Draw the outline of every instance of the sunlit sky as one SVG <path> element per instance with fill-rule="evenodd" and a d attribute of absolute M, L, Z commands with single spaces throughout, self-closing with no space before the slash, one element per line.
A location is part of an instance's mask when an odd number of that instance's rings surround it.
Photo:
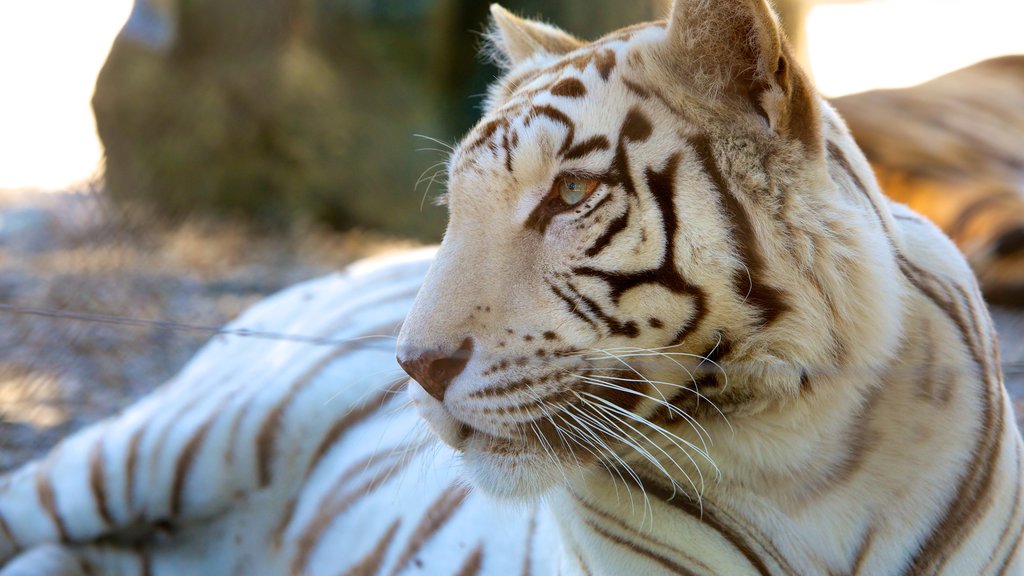
<path fill-rule="evenodd" d="M 24 188 L 59 189 L 86 179 L 95 172 L 101 154 L 90 106 L 90 100 L 96 77 L 117 32 L 127 18 L 133 0 L 0 0 L 0 189 Z"/>
<path fill-rule="evenodd" d="M 89 103 L 97 74 L 115 36 L 129 14 L 132 0 L 0 0 L 0 190 L 24 189 L 61 190 L 92 177 L 100 162 L 101 152 Z M 874 88 L 910 85 L 993 55 L 1024 52 L 1024 35 L 1019 28 L 1024 19 L 1024 0 L 871 0 L 861 3 L 822 4 L 813 9 L 808 22 L 808 43 L 813 72 L 823 93 L 837 95 Z"/>

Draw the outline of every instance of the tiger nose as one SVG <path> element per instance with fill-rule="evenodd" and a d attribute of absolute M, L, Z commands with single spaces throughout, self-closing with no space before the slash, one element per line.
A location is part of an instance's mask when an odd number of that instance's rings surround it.
<path fill-rule="evenodd" d="M 438 401 L 443 401 L 447 389 L 452 380 L 458 376 L 465 368 L 472 354 L 473 348 L 473 340 L 467 337 L 458 349 L 453 351 L 431 350 L 412 352 L 408 350 L 399 350 L 397 359 L 402 368 L 427 392 Z"/>

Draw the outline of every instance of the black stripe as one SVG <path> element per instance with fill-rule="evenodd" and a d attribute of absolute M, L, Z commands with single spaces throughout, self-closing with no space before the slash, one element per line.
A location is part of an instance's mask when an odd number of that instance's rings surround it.
<path fill-rule="evenodd" d="M 639 330 L 636 322 L 631 320 L 624 322 L 614 317 L 607 313 L 592 299 L 584 295 L 571 283 L 566 283 L 566 287 L 570 292 L 570 294 L 578 298 L 583 306 L 594 316 L 603 323 L 612 335 L 619 335 L 631 338 L 635 338 L 639 336 Z"/>
<path fill-rule="evenodd" d="M 573 271 L 577 275 L 598 278 L 608 285 L 612 302 L 617 305 L 624 293 L 637 287 L 648 284 L 660 285 L 676 294 L 686 294 L 693 297 L 695 310 L 684 326 L 680 327 L 673 339 L 672 344 L 677 344 L 700 325 L 706 313 L 706 296 L 703 290 L 690 284 L 678 271 L 675 244 L 679 223 L 675 202 L 675 180 L 682 157 L 677 152 L 668 159 L 664 169 L 660 171 L 648 167 L 645 172 L 645 180 L 661 216 L 664 250 L 661 260 L 657 267 L 640 272 L 626 273 L 604 270 L 589 266 L 576 267 Z M 613 222 L 609 229 L 587 252 L 588 256 L 598 254 L 620 230 L 618 222 Z M 619 181 L 624 185 L 630 178 Z M 626 223 L 623 219 L 621 226 L 625 228 Z M 635 190 L 631 183 L 627 188 Z M 620 218 L 629 218 L 627 213 Z"/>
<path fill-rule="evenodd" d="M 0 531 L 6 540 L 10 542 L 16 552 L 22 548 L 21 547 L 14 535 L 2 511 L 0 511 Z M 0 561 L 4 560 L 0 557 Z"/>
<path fill-rule="evenodd" d="M 107 526 L 113 526 L 114 522 L 112 514 L 110 510 L 106 490 L 106 481 L 104 469 L 103 452 L 104 436 L 101 434 L 97 439 L 90 451 L 89 460 L 90 473 L 89 478 L 91 492 L 96 503 L 98 513 Z"/>
<path fill-rule="evenodd" d="M 525 125 L 529 126 L 533 119 L 539 117 L 545 117 L 556 123 L 561 124 L 566 128 L 567 132 L 562 144 L 558 152 L 559 156 L 564 156 L 571 147 L 575 139 L 575 123 L 565 113 L 550 105 L 542 105 L 533 108 L 525 120 Z"/>
<path fill-rule="evenodd" d="M 595 151 L 602 150 L 608 150 L 611 146 L 606 136 L 595 136 L 570 147 L 562 156 L 564 160 L 575 160 L 583 157 Z"/>
<path fill-rule="evenodd" d="M 38 499 L 45 513 L 52 521 L 62 542 L 66 542 L 70 539 L 66 524 L 60 513 L 55 493 L 48 475 L 49 471 L 49 463 L 45 461 L 37 467 L 35 478 L 35 485 Z"/>
<path fill-rule="evenodd" d="M 971 465 L 965 469 L 947 509 L 903 572 L 907 575 L 936 572 L 948 559 L 949 549 L 968 537 L 967 531 L 976 524 L 982 511 L 982 499 L 991 494 L 1004 423 L 1004 416 L 998 372 L 991 367 L 979 345 L 979 327 L 969 325 L 969 316 L 964 316 L 963 307 L 973 300 L 958 285 L 953 287 L 961 292 L 962 301 L 958 301 L 939 278 L 914 264 L 901 253 L 880 208 L 874 202 L 862 180 L 856 173 L 838 144 L 830 140 L 827 144 L 828 155 L 851 180 L 870 205 L 885 233 L 902 275 L 957 326 L 961 341 L 980 371 L 986 385 L 982 409 L 984 420 L 979 429 L 980 434 L 971 452 L 982 465 Z M 943 288 L 946 294 L 941 294 L 938 288 Z"/>
<path fill-rule="evenodd" d="M 740 533 L 722 521 L 708 503 L 704 502 L 703 507 L 699 506 L 690 500 L 664 488 L 653 481 L 644 484 L 643 489 L 646 493 L 683 512 L 722 535 L 734 548 L 742 554 L 758 573 L 764 576 L 770 576 L 771 572 L 751 543 L 748 536 Z M 627 477 L 627 481 L 635 483 L 634 479 Z"/>
<path fill-rule="evenodd" d="M 169 507 L 170 515 L 175 518 L 181 513 L 185 486 L 193 463 L 209 430 L 220 415 L 221 409 L 232 398 L 225 398 L 197 429 L 178 455 L 176 462 L 172 479 Z"/>
<path fill-rule="evenodd" d="M 691 571 L 666 557 L 646 548 L 640 548 L 639 544 L 632 543 L 648 541 L 662 548 L 667 548 L 674 554 L 685 557 L 688 562 L 699 565 L 698 567 L 703 573 L 708 574 L 712 572 L 709 566 L 683 551 L 678 550 L 667 544 L 654 538 L 652 534 L 644 534 L 627 524 L 620 518 L 593 505 L 576 493 L 572 492 L 576 502 L 592 514 L 600 518 L 603 523 L 615 525 L 621 530 L 629 534 L 634 538 L 632 542 L 623 543 L 638 552 L 651 557 L 663 565 L 680 573 L 691 574 Z M 594 522 L 588 520 L 587 522 L 592 528 L 599 532 L 603 529 Z M 613 536 L 609 533 L 602 533 L 602 536 L 608 537 Z"/>
<path fill-rule="evenodd" d="M 629 222 L 630 212 L 630 206 L 627 200 L 626 207 L 626 211 L 621 215 L 617 217 L 608 225 L 606 229 L 591 245 L 585 252 L 585 256 L 593 258 L 599 254 L 622 232 L 627 228 Z M 601 203 L 610 198 L 612 194 L 607 194 Z"/>
<path fill-rule="evenodd" d="M 590 529 L 599 535 L 613 543 L 628 549 L 659 564 L 673 574 L 684 576 L 697 576 L 697 574 L 668 558 L 640 545 L 638 542 L 620 537 L 614 534 L 592 521 L 587 520 L 586 523 Z"/>
<path fill-rule="evenodd" d="M 766 325 L 770 325 L 782 314 L 790 310 L 790 306 L 785 300 L 784 293 L 779 289 L 764 284 L 761 279 L 765 272 L 765 263 L 759 250 L 757 236 L 749 215 L 741 203 L 732 192 L 720 170 L 713 154 L 710 140 L 705 134 L 691 139 L 690 143 L 711 180 L 722 202 L 722 206 L 728 218 L 744 269 L 737 270 L 734 279 L 735 289 L 740 297 L 759 310 L 762 322 Z"/>
<path fill-rule="evenodd" d="M 571 313 L 592 327 L 595 331 L 599 331 L 599 328 L 595 322 L 588 316 L 583 313 L 579 310 L 579 303 L 575 302 L 554 285 L 547 281 L 545 281 L 549 288 L 567 307 L 570 313 Z"/>
<path fill-rule="evenodd" d="M 434 500 L 421 519 L 419 523 L 410 535 L 405 547 L 398 559 L 391 572 L 393 576 L 402 572 L 422 549 L 425 544 L 446 526 L 465 501 L 469 494 L 469 489 L 463 486 L 453 485 L 446 489 Z"/>

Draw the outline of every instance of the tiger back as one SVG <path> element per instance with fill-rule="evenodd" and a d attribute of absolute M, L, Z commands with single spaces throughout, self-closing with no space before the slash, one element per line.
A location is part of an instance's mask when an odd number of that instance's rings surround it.
<path fill-rule="evenodd" d="M 449 227 L 439 250 L 359 266 L 345 275 L 297 287 L 253 309 L 237 326 L 329 337 L 335 347 L 311 348 L 292 343 L 213 342 L 168 386 L 120 416 L 69 439 L 49 456 L 0 481 L 0 557 L 17 557 L 2 574 L 39 574 L 41 566 L 115 574 L 837 574 L 1021 574 L 1021 444 L 1000 372 L 996 338 L 974 277 L 954 245 L 931 222 L 886 199 L 843 122 L 796 65 L 764 0 L 677 0 L 667 21 L 636 26 L 588 43 L 548 25 L 522 20 L 495 6 L 494 50 L 508 70 L 491 91 L 483 118 L 456 149 L 449 166 Z M 373 341 L 399 328 L 397 354 Z"/>
<path fill-rule="evenodd" d="M 982 62 L 912 88 L 874 91 L 837 98 L 832 102 L 849 125 L 859 145 L 868 157 L 885 194 L 931 219 L 957 243 L 978 275 L 987 301 L 1018 306 L 1024 303 L 1024 56 L 1006 56 Z"/>

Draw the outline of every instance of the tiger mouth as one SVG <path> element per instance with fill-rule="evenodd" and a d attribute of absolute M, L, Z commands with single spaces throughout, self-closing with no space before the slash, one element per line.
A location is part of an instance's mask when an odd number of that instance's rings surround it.
<path fill-rule="evenodd" d="M 451 447 L 461 452 L 476 451 L 498 456 L 512 456 L 530 453 L 544 452 L 545 448 L 560 456 L 566 439 L 559 439 L 555 425 L 544 416 L 526 422 L 518 423 L 505 435 L 498 435 L 453 418 L 457 425 L 457 443 Z"/>
<path fill-rule="evenodd" d="M 556 405 L 550 405 L 540 414 L 529 419 L 513 422 L 506 422 L 504 426 L 490 426 L 486 429 L 457 417 L 444 404 L 431 407 L 423 416 L 442 442 L 461 453 L 475 453 L 496 457 L 524 457 L 542 454 L 559 459 L 572 458 L 578 461 L 583 458 L 579 450 L 572 450 L 574 444 L 554 422 L 564 410 L 568 410 L 572 400 L 567 399 Z M 522 405 L 504 407 L 501 412 L 508 414 L 523 414 L 538 408 L 535 403 L 529 402 Z"/>
<path fill-rule="evenodd" d="M 532 374 L 517 373 L 506 378 L 495 378 L 485 387 L 440 401 L 424 393 L 413 394 L 420 415 L 442 442 L 466 457 L 471 456 L 479 462 L 494 462 L 499 468 L 503 465 L 525 466 L 545 460 L 560 466 L 587 466 L 615 456 L 621 447 L 614 435 L 605 434 L 601 426 L 593 430 L 591 424 L 603 422 L 601 415 L 593 406 L 595 402 L 616 405 L 620 411 L 628 410 L 630 395 L 620 398 L 599 387 L 577 381 L 573 376 L 579 366 L 566 366 L 558 370 L 548 370 Z"/>

